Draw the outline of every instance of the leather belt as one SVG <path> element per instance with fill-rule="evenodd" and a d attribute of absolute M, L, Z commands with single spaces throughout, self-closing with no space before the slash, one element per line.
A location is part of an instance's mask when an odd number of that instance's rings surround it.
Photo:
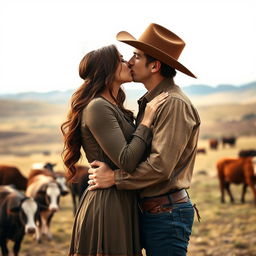
<path fill-rule="evenodd" d="M 141 199 L 139 203 L 139 207 L 142 212 L 146 211 L 150 213 L 158 213 L 170 211 L 172 210 L 172 204 L 188 202 L 190 200 L 186 190 L 184 189 L 179 190 L 179 191 L 155 197 L 145 198 Z"/>

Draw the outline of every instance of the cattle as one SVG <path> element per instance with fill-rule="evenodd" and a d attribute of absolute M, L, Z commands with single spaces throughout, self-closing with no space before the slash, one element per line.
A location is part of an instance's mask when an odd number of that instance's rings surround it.
<path fill-rule="evenodd" d="M 25 234 L 34 234 L 36 231 L 36 219 L 38 219 L 38 206 L 34 199 L 26 197 L 24 194 L 10 186 L 0 186 L 0 242 L 3 256 L 9 256 L 9 251 L 7 245 L 8 240 L 12 240 L 14 243 L 13 250 L 14 256 L 18 256 L 23 238 Z"/>
<path fill-rule="evenodd" d="M 61 191 L 61 195 L 64 196 L 68 194 L 69 192 L 69 188 L 68 188 L 65 176 L 66 175 L 62 172 L 58 171 L 54 171 L 54 172 L 44 169 L 35 169 L 30 171 L 29 176 L 28 178 L 30 179 L 35 176 L 40 174 L 43 175 L 53 177 L 56 181 L 59 186 Z"/>
<path fill-rule="evenodd" d="M 22 175 L 19 169 L 14 166 L 2 165 L 0 165 L 0 185 L 14 185 L 18 190 L 22 190 L 25 191 L 26 189 L 28 179 Z"/>
<path fill-rule="evenodd" d="M 245 201 L 245 195 L 247 186 L 250 186 L 253 192 L 254 196 L 254 202 L 256 205 L 256 190 L 255 186 L 256 184 L 255 165 L 255 157 L 247 156 L 246 157 L 232 158 L 228 158 L 220 159 L 217 163 L 218 178 L 219 178 L 221 194 L 221 202 L 225 204 L 225 190 L 227 191 L 230 198 L 231 204 L 235 201 L 230 189 L 230 183 L 237 184 L 243 184 L 243 188 L 242 192 L 241 201 L 243 204 Z"/>
<path fill-rule="evenodd" d="M 36 202 L 42 206 L 43 206 L 39 213 L 40 216 L 39 221 L 39 227 L 38 231 L 36 235 L 36 241 L 41 242 L 42 235 L 46 235 L 49 240 L 52 239 L 52 235 L 50 231 L 50 226 L 51 220 L 55 212 L 59 210 L 59 201 L 61 192 L 59 186 L 55 180 L 52 176 L 48 176 L 41 174 L 28 178 L 28 185 L 26 191 L 26 195 L 35 199 Z"/>
<path fill-rule="evenodd" d="M 76 171 L 77 169 L 76 175 L 73 179 L 69 184 L 70 189 L 73 203 L 73 212 L 74 216 L 77 210 L 77 206 L 84 192 L 88 186 L 89 175 L 88 172 L 89 168 L 88 166 L 80 165 L 76 165 Z"/>
<path fill-rule="evenodd" d="M 67 184 L 66 178 L 64 173 L 62 172 L 55 171 L 54 173 L 54 177 L 56 181 L 59 186 L 61 191 L 61 195 L 64 196 L 68 194 L 69 192 L 69 190 Z"/>
<path fill-rule="evenodd" d="M 35 169 L 44 169 L 48 170 L 52 172 L 54 172 L 54 168 L 56 165 L 56 163 L 53 163 L 47 162 L 45 163 L 34 163 L 32 166 L 32 170 Z"/>
<path fill-rule="evenodd" d="M 197 154 L 200 154 L 198 153 L 202 154 L 206 154 L 206 149 L 204 148 L 198 148 L 197 150 Z"/>
<path fill-rule="evenodd" d="M 250 150 L 240 150 L 238 154 L 239 157 L 251 157 L 256 156 L 256 150 L 252 149 L 248 149 Z"/>
<path fill-rule="evenodd" d="M 222 144 L 223 148 L 224 148 L 226 144 L 230 146 L 230 147 L 234 147 L 236 143 L 236 137 L 232 136 L 230 137 L 222 137 Z"/>
<path fill-rule="evenodd" d="M 218 149 L 218 145 L 219 143 L 217 139 L 210 139 L 209 141 L 209 145 L 210 149 L 217 150 Z"/>

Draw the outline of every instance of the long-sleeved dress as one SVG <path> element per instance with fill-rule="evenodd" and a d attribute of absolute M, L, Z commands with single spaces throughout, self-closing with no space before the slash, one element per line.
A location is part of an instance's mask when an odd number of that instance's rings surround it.
<path fill-rule="evenodd" d="M 79 207 L 74 220 L 69 255 L 76 256 L 137 256 L 141 255 L 141 248 L 139 238 L 138 213 L 136 191 L 117 190 L 115 186 L 107 189 L 100 189 L 93 191 L 86 190 L 81 199 Z M 141 160 L 150 137 L 150 129 L 140 124 L 135 131 L 134 125 L 128 117 L 116 106 L 112 104 L 102 97 L 97 97 L 91 101 L 83 111 L 81 128 L 83 141 L 83 148 L 89 163 L 97 159 L 106 163 L 113 169 L 121 168 L 131 173 Z"/>

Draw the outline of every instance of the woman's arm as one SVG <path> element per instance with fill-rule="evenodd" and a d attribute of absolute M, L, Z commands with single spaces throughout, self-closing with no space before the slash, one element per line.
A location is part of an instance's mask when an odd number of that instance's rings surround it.
<path fill-rule="evenodd" d="M 114 111 L 109 103 L 101 98 L 97 98 L 92 101 L 87 107 L 83 113 L 83 119 L 98 143 L 107 156 L 119 167 L 131 173 L 135 169 L 137 165 L 140 161 L 146 148 L 147 143 L 150 131 L 150 128 L 144 125 L 139 125 L 133 135 L 131 140 L 128 144 L 121 129 Z"/>
<path fill-rule="evenodd" d="M 165 100 L 168 95 L 169 94 L 163 93 L 148 103 L 145 112 L 144 117 L 141 123 L 133 134 L 131 141 L 127 143 L 114 112 L 112 107 L 106 100 L 99 98 L 95 99 L 89 104 L 84 112 L 84 116 L 83 119 L 100 146 L 107 156 L 119 167 L 130 173 L 134 170 L 140 161 L 146 148 L 150 132 L 150 128 L 156 110 Z"/>

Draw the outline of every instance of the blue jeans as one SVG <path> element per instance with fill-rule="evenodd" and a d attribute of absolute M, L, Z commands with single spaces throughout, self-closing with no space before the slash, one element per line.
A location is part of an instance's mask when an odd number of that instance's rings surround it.
<path fill-rule="evenodd" d="M 187 203 L 173 204 L 173 208 L 170 212 L 166 212 L 154 214 L 146 212 L 140 214 L 140 224 L 141 240 L 143 248 L 145 248 L 147 256 L 186 256 L 187 250 L 190 234 L 191 236 L 192 227 L 194 219 L 194 209 L 191 202 L 185 202 Z"/>

